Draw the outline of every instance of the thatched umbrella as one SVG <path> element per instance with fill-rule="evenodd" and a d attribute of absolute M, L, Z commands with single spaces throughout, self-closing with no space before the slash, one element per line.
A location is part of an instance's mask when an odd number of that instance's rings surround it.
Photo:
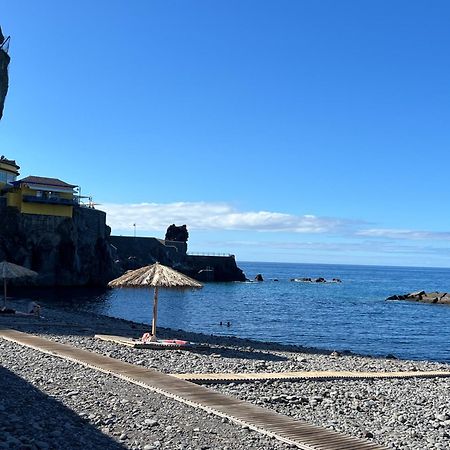
<path fill-rule="evenodd" d="M 153 317 L 152 322 L 152 335 L 151 340 L 156 342 L 156 328 L 157 314 L 158 292 L 158 288 L 180 289 L 201 288 L 202 284 L 195 280 L 168 267 L 158 263 L 147 266 L 131 271 L 126 272 L 125 274 L 109 283 L 109 287 L 154 287 Z"/>
<path fill-rule="evenodd" d="M 39 274 L 35 272 L 22 266 L 21 266 L 5 261 L 0 262 L 0 278 L 3 278 L 4 286 L 4 306 L 6 309 L 7 295 L 7 280 L 9 279 L 29 277 L 36 276 Z"/>

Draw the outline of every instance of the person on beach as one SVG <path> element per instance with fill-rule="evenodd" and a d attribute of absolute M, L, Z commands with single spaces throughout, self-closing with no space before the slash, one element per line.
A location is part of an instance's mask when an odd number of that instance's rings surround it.
<path fill-rule="evenodd" d="M 40 317 L 40 312 L 41 308 L 40 305 L 35 302 L 30 302 L 28 306 L 28 313 L 31 314 L 36 315 L 34 316 Z"/>

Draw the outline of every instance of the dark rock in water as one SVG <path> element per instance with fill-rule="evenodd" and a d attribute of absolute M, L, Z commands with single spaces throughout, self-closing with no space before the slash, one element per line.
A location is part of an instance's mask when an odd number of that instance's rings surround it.
<path fill-rule="evenodd" d="M 264 281 L 262 274 L 257 274 L 255 277 L 255 281 L 261 282 Z"/>
<path fill-rule="evenodd" d="M 423 303 L 440 304 L 450 304 L 450 294 L 446 293 L 435 292 L 427 293 L 423 291 L 414 292 L 400 295 L 394 295 L 387 298 L 386 300 L 403 300 L 419 302 Z"/>
<path fill-rule="evenodd" d="M 187 225 L 177 226 L 173 224 L 168 227 L 168 228 L 166 232 L 165 239 L 167 241 L 183 242 L 187 242 L 188 240 L 189 234 L 187 230 Z"/>
<path fill-rule="evenodd" d="M 321 277 L 316 278 L 314 279 L 307 277 L 302 277 L 298 278 L 291 278 L 290 281 L 293 282 L 315 283 L 328 283 L 328 282 L 325 278 Z M 331 282 L 337 283 L 341 283 L 342 281 L 338 278 L 333 278 Z"/>
<path fill-rule="evenodd" d="M 426 292 L 424 291 L 419 291 L 411 293 L 410 293 L 406 295 L 409 298 L 420 297 L 426 295 Z"/>

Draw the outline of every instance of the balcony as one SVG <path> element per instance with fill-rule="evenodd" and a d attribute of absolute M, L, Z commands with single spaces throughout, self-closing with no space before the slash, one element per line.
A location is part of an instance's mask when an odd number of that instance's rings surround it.
<path fill-rule="evenodd" d="M 62 198 L 54 196 L 50 197 L 40 197 L 29 195 L 24 195 L 22 198 L 23 202 L 33 203 L 50 204 L 59 205 L 72 206 L 76 204 L 77 204 L 75 199 L 70 199 Z"/>

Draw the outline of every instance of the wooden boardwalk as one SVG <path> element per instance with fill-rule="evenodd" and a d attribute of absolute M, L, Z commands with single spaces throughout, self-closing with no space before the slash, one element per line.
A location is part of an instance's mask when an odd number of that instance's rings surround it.
<path fill-rule="evenodd" d="M 362 372 L 340 371 L 304 371 L 300 372 L 261 373 L 197 373 L 171 374 L 175 377 L 198 384 L 209 384 L 238 382 L 242 383 L 256 381 L 297 381 L 310 379 L 315 380 L 323 380 L 346 379 L 350 380 L 363 379 L 402 378 L 423 378 L 450 377 L 450 372 L 440 371 L 428 371 L 424 372 L 416 371 L 386 372 Z"/>
<path fill-rule="evenodd" d="M 361 439 L 345 435 L 279 414 L 275 412 L 223 394 L 175 377 L 98 354 L 10 329 L 0 329 L 0 337 L 27 347 L 95 369 L 144 387 L 186 404 L 229 419 L 234 422 L 305 450 L 381 450 L 385 447 Z"/>

